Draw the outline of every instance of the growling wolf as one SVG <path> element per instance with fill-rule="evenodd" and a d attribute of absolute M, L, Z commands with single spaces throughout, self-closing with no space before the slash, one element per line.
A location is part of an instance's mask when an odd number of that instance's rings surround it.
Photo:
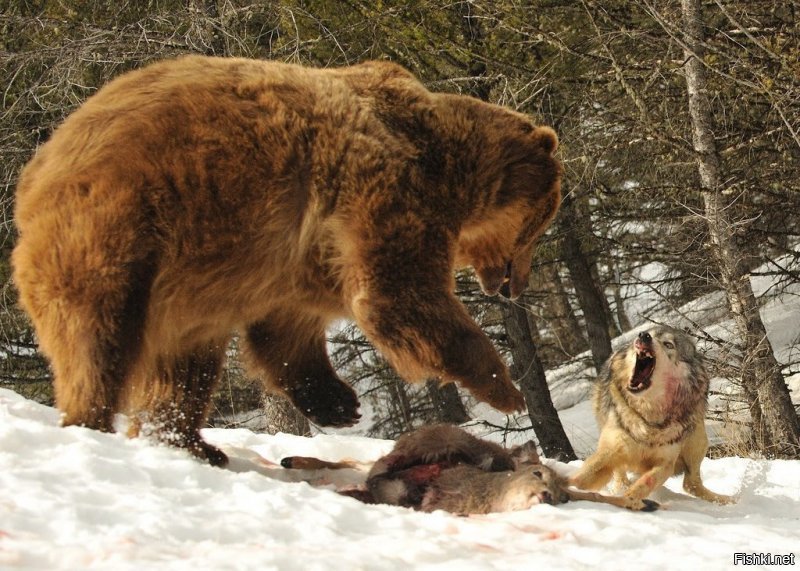
<path fill-rule="evenodd" d="M 708 449 L 708 441 L 704 425 L 707 403 L 709 380 L 702 358 L 689 335 L 673 328 L 661 326 L 640 333 L 632 343 L 614 353 L 606 364 L 597 381 L 594 394 L 594 409 L 601 431 L 597 450 L 570 480 L 571 484 L 581 489 L 598 490 L 614 478 L 617 487 L 627 489 L 624 493 L 625 506 L 634 510 L 647 509 L 650 505 L 646 497 L 673 475 L 684 473 L 683 487 L 686 491 L 704 500 L 720 503 L 731 503 L 733 498 L 717 494 L 707 489 L 701 481 L 700 465 Z M 637 479 L 631 484 L 628 479 L 628 472 L 636 473 Z"/>

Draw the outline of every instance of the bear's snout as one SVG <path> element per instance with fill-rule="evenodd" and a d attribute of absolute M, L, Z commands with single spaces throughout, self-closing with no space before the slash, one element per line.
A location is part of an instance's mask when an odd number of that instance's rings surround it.
<path fill-rule="evenodd" d="M 510 263 L 506 264 L 507 265 L 485 268 L 475 268 L 476 274 L 483 293 L 489 296 L 494 296 L 501 292 L 508 290 L 508 284 L 510 268 Z M 504 293 L 502 294 L 506 297 L 509 297 Z"/>

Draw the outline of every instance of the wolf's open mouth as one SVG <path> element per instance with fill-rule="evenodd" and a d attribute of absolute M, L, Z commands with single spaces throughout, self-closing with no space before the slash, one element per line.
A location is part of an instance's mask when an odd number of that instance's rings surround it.
<path fill-rule="evenodd" d="M 655 366 L 656 360 L 648 347 L 640 346 L 637 342 L 637 355 L 636 362 L 632 377 L 628 386 L 628 390 L 635 393 L 645 390 L 651 385 L 651 379 Z"/>

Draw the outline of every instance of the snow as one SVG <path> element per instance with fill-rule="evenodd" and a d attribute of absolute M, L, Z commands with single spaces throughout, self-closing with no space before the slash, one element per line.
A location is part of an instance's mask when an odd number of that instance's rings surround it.
<path fill-rule="evenodd" d="M 347 457 L 369 462 L 389 450 L 393 442 L 348 435 L 318 435 L 312 438 L 257 434 L 244 429 L 207 429 L 203 436 L 233 456 L 230 469 L 213 468 L 178 450 L 78 427 L 59 428 L 57 411 L 0 388 L 0 569 L 212 570 L 237 569 L 432 569 L 441 570 L 618 568 L 623 562 L 626 569 L 731 568 L 734 552 L 800 554 L 800 462 L 730 458 L 704 461 L 703 474 L 708 487 L 720 493 L 741 495 L 736 506 L 716 506 L 682 494 L 677 477 L 654 496 L 665 508 L 657 513 L 635 513 L 604 505 L 580 502 L 558 506 L 540 505 L 526 511 L 465 518 L 443 513 L 424 514 L 393 506 L 369 506 L 336 494 L 329 486 L 291 481 L 300 475 L 273 464 L 288 455 L 313 455 L 333 460 Z M 564 420 L 576 441 L 592 442 L 587 402 L 564 412 Z M 551 465 L 568 474 L 580 463 Z"/>
<path fill-rule="evenodd" d="M 232 463 L 225 469 L 212 467 L 179 450 L 77 427 L 59 427 L 59 412 L 0 388 L 0 569 L 44 570 L 319 570 L 338 569 L 401 570 L 620 569 L 732 569 L 735 552 L 800 556 L 800 461 L 737 458 L 706 459 L 701 467 L 706 486 L 717 493 L 738 495 L 738 503 L 720 507 L 682 494 L 680 478 L 672 478 L 653 496 L 664 508 L 654 513 L 635 513 L 601 504 L 578 502 L 558 506 L 542 505 L 520 512 L 464 517 L 440 512 L 425 514 L 398 507 L 365 505 L 333 492 L 334 485 L 359 483 L 364 473 L 351 470 L 324 472 L 311 484 L 301 480 L 309 474 L 282 469 L 277 462 L 288 455 L 308 455 L 330 460 L 349 458 L 369 463 L 391 449 L 392 442 L 358 436 L 359 428 L 306 438 L 282 434 L 270 436 L 243 429 L 206 429 L 202 436 L 228 453 Z M 582 458 L 592 452 L 598 438 L 590 403 L 591 372 L 578 362 L 547 373 L 553 398 L 575 450 Z M 797 358 L 800 315 L 800 289 L 797 284 L 763 306 L 762 314 L 777 356 L 785 363 Z M 720 321 L 720 296 L 713 294 L 663 318 L 680 327 L 680 315 L 691 315 L 693 323 L 724 339 L 733 328 L 730 322 Z M 472 412 L 475 417 L 499 425 L 525 425 L 525 417 L 510 419 L 479 403 Z M 553 468 L 567 475 L 577 469 L 581 461 L 565 464 L 549 461 Z M 488 433 L 486 426 L 478 422 L 468 429 L 479 435 L 500 440 L 500 433 Z M 796 401 L 800 392 L 800 372 L 788 379 Z M 523 433 L 511 433 L 507 445 L 529 438 Z M 708 426 L 712 441 L 720 439 L 717 426 Z M 724 390 L 725 380 L 715 379 L 715 386 Z M 634 331 L 615 341 L 623 344 Z M 762 292 L 769 286 L 757 283 Z"/>

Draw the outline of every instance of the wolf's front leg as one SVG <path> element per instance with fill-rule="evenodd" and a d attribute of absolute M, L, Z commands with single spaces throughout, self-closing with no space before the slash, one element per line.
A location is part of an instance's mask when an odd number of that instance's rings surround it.
<path fill-rule="evenodd" d="M 568 484 L 582 490 L 588 490 L 595 491 L 604 487 L 612 477 L 614 471 L 613 458 L 608 451 L 601 447 L 586 460 L 577 473 L 568 479 Z"/>
<path fill-rule="evenodd" d="M 720 504 L 729 504 L 737 501 L 736 497 L 718 494 L 707 489 L 703 483 L 701 476 L 701 464 L 705 457 L 708 447 L 708 440 L 704 424 L 701 419 L 682 445 L 681 452 L 677 464 L 678 469 L 684 471 L 683 489 L 687 492 L 704 500 Z"/>
<path fill-rule="evenodd" d="M 624 495 L 627 500 L 627 508 L 634 510 L 647 510 L 647 503 L 646 498 L 656 489 L 663 485 L 669 477 L 673 475 L 674 471 L 674 465 L 667 463 L 668 464 L 655 466 L 640 476 L 630 487 Z"/>

